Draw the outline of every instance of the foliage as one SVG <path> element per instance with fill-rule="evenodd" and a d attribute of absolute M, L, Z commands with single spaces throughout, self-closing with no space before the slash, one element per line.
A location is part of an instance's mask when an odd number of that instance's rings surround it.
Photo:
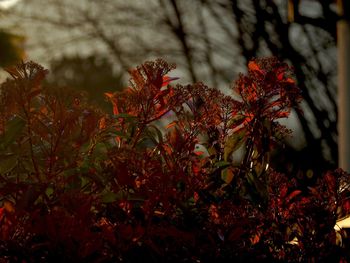
<path fill-rule="evenodd" d="M 338 217 L 350 212 L 347 198 L 349 175 L 339 170 L 326 173 L 308 185 L 302 184 L 291 174 L 281 174 L 270 166 L 270 153 L 288 131 L 278 120 L 287 117 L 293 108 L 298 110 L 300 92 L 294 82 L 290 68 L 276 59 L 268 58 L 249 61 L 247 75 L 241 75 L 232 88 L 232 97 L 201 83 L 183 86 L 168 84 L 174 79 L 167 75 L 175 67 L 162 60 L 147 62 L 130 71 L 131 78 L 129 87 L 119 92 L 104 94 L 113 107 L 113 114 L 106 114 L 89 106 L 81 95 L 55 88 L 43 88 L 41 84 L 47 71 L 32 61 L 7 70 L 12 77 L 1 85 L 0 192 L 2 203 L 0 213 L 1 253 L 6 260 L 28 262 L 140 262 L 146 258 L 151 262 L 225 262 L 229 260 L 248 261 L 285 261 L 296 262 L 346 258 L 346 247 L 337 244 L 337 234 L 333 228 Z M 244 151 L 241 163 L 233 161 L 240 151 Z M 161 121 L 168 121 L 165 128 L 161 129 Z"/>
<path fill-rule="evenodd" d="M 11 65 L 21 60 L 24 56 L 23 45 L 24 39 L 23 37 L 18 35 L 12 34 L 2 29 L 0 29 L 0 67 L 3 67 Z"/>

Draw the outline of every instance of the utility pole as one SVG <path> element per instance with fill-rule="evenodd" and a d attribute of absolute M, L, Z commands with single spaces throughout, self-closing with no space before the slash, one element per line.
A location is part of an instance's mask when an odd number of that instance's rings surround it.
<path fill-rule="evenodd" d="M 337 0 L 339 16 L 339 19 L 337 23 L 337 46 L 338 54 L 337 52 L 338 70 L 338 143 L 339 163 L 339 167 L 348 172 L 350 172 L 350 0 Z"/>

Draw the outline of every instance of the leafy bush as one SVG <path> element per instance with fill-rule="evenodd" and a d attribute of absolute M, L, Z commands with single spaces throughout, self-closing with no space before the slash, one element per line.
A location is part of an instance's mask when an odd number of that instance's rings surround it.
<path fill-rule="evenodd" d="M 172 79 L 167 74 L 175 67 L 162 60 L 146 63 L 130 71 L 130 86 L 120 92 L 104 94 L 113 106 L 113 115 L 108 115 L 89 106 L 82 96 L 71 91 L 41 86 L 47 71 L 33 62 L 23 63 L 7 70 L 12 77 L 2 84 L 0 98 L 1 107 L 0 132 L 0 194 L 2 202 L 0 213 L 1 255 L 5 260 L 27 262 L 140 262 L 145 260 L 153 262 L 224 262 L 235 260 L 246 262 L 267 261 L 286 261 L 295 262 L 343 259 L 347 257 L 346 247 L 338 244 L 340 232 L 334 230 L 335 220 L 349 212 L 348 189 L 349 175 L 340 170 L 315 176 L 315 180 L 306 184 L 291 174 L 283 174 L 272 168 L 270 156 L 274 148 L 283 142 L 283 137 L 290 132 L 277 121 L 288 116 L 292 109 L 299 110 L 300 90 L 296 87 L 291 70 L 287 65 L 271 57 L 249 61 L 247 75 L 241 75 L 232 87 L 232 97 L 201 83 L 183 86 L 168 84 Z M 244 152 L 240 162 L 234 161 L 239 152 Z"/>

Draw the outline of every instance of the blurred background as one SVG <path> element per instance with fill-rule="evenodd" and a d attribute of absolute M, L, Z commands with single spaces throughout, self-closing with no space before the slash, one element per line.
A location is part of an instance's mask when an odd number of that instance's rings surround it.
<path fill-rule="evenodd" d="M 2 0 L 0 4 L 0 66 L 6 66 L 22 58 L 35 61 L 50 69 L 49 82 L 86 91 L 91 102 L 106 107 L 103 97 L 103 92 L 119 90 L 126 85 L 128 80 L 127 69 L 152 59 L 160 57 L 177 64 L 177 70 L 171 75 L 179 77 L 182 84 L 191 83 L 200 80 L 227 93 L 239 72 L 245 72 L 247 63 L 252 57 L 276 56 L 294 67 L 297 81 L 303 93 L 302 107 L 304 114 L 294 112 L 286 124 L 294 130 L 292 139 L 287 140 L 283 155 L 279 155 L 277 160 L 284 164 L 288 160 L 293 161 L 293 167 L 287 168 L 315 172 L 335 167 L 338 161 L 337 138 L 337 120 L 336 84 L 337 63 L 336 36 L 337 6 L 334 0 L 127 0 Z"/>

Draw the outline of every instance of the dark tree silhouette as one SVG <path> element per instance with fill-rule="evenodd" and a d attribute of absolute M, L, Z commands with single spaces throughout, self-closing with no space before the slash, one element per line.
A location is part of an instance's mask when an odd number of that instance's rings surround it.
<path fill-rule="evenodd" d="M 212 85 L 223 89 L 228 87 L 229 80 L 234 79 L 237 73 L 242 70 L 251 58 L 272 55 L 294 66 L 298 84 L 302 88 L 304 101 L 302 105 L 305 114 L 297 114 L 304 136 L 306 146 L 305 153 L 316 165 L 328 162 L 333 165 L 337 163 L 337 128 L 336 77 L 336 25 L 337 17 L 335 4 L 332 0 L 295 1 L 294 22 L 288 21 L 288 1 L 268 0 L 196 0 L 192 1 L 182 0 L 156 0 L 145 3 L 138 1 L 107 0 L 95 2 L 83 0 L 75 2 L 53 0 L 45 1 L 48 11 L 44 14 L 34 7 L 43 5 L 43 0 L 22 1 L 12 12 L 14 21 L 30 21 L 30 32 L 37 34 L 30 36 L 33 47 L 46 47 L 42 53 L 46 60 L 53 49 L 58 50 L 60 46 L 63 51 L 76 47 L 76 52 L 81 51 L 107 55 L 121 68 L 125 69 L 147 59 L 157 57 L 169 58 L 178 65 L 179 69 L 186 73 L 185 79 L 192 81 L 200 79 Z M 45 24 L 51 33 L 42 29 Z"/>
<path fill-rule="evenodd" d="M 48 79 L 48 83 L 63 87 L 67 87 L 85 92 L 90 103 L 94 104 L 106 110 L 111 110 L 111 107 L 104 97 L 104 93 L 119 90 L 123 87 L 121 75 L 116 73 L 113 69 L 113 67 L 110 62 L 106 58 L 94 56 L 84 57 L 74 56 L 76 57 L 64 57 L 60 59 L 52 61 L 51 66 L 51 73 Z"/>

